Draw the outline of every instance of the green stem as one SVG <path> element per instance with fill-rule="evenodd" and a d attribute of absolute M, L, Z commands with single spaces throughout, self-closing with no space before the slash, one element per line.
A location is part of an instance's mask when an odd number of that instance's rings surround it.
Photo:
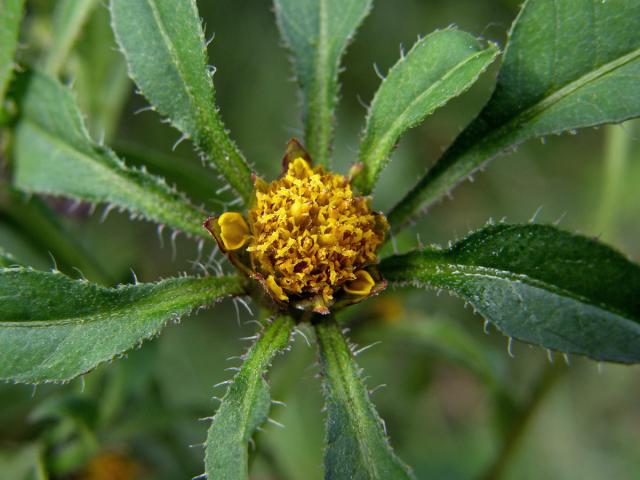
<path fill-rule="evenodd" d="M 617 207 L 620 203 L 620 191 L 625 180 L 624 176 L 630 160 L 634 138 L 634 133 L 637 129 L 638 123 L 631 121 L 620 125 L 607 125 L 606 130 L 606 139 L 604 161 L 602 189 L 596 215 L 596 220 L 594 225 L 596 232 L 604 238 L 614 235 L 616 211 Z"/>
<path fill-rule="evenodd" d="M 558 364 L 547 364 L 540 375 L 527 400 L 515 413 L 511 419 L 511 425 L 502 439 L 502 444 L 497 455 L 491 464 L 479 478 L 481 480 L 499 480 L 503 475 L 506 468 L 517 451 L 522 440 L 535 415 L 553 388 L 568 369 Z"/>

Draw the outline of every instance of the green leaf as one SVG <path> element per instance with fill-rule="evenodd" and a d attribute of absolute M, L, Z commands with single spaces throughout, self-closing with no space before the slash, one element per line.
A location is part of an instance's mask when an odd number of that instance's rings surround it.
<path fill-rule="evenodd" d="M 387 217 L 396 230 L 405 224 L 422 206 L 431 204 L 489 160 L 529 139 L 579 128 L 622 121 L 640 115 L 640 29 L 637 22 L 640 17 L 640 2 L 633 0 L 606 1 L 578 0 L 527 0 L 512 27 L 494 93 L 478 117 L 466 128 L 438 161 Z"/>
<path fill-rule="evenodd" d="M 0 379 L 26 383 L 53 382 L 66 381 L 84 373 L 138 345 L 144 340 L 156 336 L 168 321 L 179 319 L 197 308 L 211 304 L 226 296 L 243 294 L 241 281 L 235 277 L 189 277 L 169 279 L 154 283 L 121 286 L 116 288 L 105 288 L 85 281 L 75 280 L 56 272 L 43 272 L 25 268 L 0 268 Z"/>
<path fill-rule="evenodd" d="M 94 203 L 106 203 L 132 213 L 193 235 L 207 238 L 208 234 L 201 226 L 205 214 L 201 209 L 194 206 L 182 195 L 167 185 L 164 180 L 150 175 L 143 169 L 128 168 L 110 149 L 96 143 L 89 137 L 71 92 L 56 81 L 41 74 L 33 74 L 28 83 L 26 92 L 21 103 L 22 117 L 16 132 L 14 182 L 23 191 L 65 196 Z"/>
<path fill-rule="evenodd" d="M 565 232 L 551 226 L 530 224 L 524 225 L 501 225 L 484 227 L 448 249 L 431 248 L 385 259 L 380 264 L 382 275 L 391 282 L 449 290 L 471 304 L 484 317 L 507 336 L 553 350 L 582 355 L 598 360 L 626 363 L 640 362 L 640 267 L 609 247 L 594 240 Z"/>
<path fill-rule="evenodd" d="M 110 23 L 110 12 L 105 8 L 98 8 L 94 12 L 83 31 L 76 47 L 73 68 L 68 68 L 70 77 L 74 79 L 73 86 L 78 98 L 78 104 L 87 117 L 88 128 L 92 138 L 102 138 L 108 145 L 119 127 L 119 119 L 132 90 L 132 83 L 128 77 L 125 59 L 118 50 Z"/>
<path fill-rule="evenodd" d="M 24 0 L 0 0 L 0 31 L 0 112 L 2 111 L 6 92 L 14 66 L 14 57 L 18 44 L 18 35 L 23 13 Z"/>
<path fill-rule="evenodd" d="M 485 48 L 476 38 L 462 31 L 449 29 L 438 31 L 417 41 L 411 50 L 392 67 L 376 93 L 370 107 L 359 153 L 359 160 L 363 168 L 356 178 L 356 186 L 365 194 L 369 194 L 373 189 L 380 173 L 389 161 L 389 157 L 402 133 L 422 122 L 425 118 L 454 97 L 466 91 L 497 56 L 498 48 L 492 44 Z"/>
<path fill-rule="evenodd" d="M 320 352 L 321 363 L 324 379 L 324 390 L 327 408 L 325 467 L 325 479 L 408 479 L 413 478 L 411 471 L 395 455 L 391 449 L 384 428 L 383 423 L 369 398 L 368 391 L 361 377 L 361 371 L 355 362 L 352 352 L 337 323 L 332 319 L 321 319 L 315 326 Z"/>
<path fill-rule="evenodd" d="M 277 22 L 282 36 L 287 46 L 292 52 L 293 69 L 301 90 L 305 139 L 305 147 L 316 164 L 328 164 L 334 126 L 334 112 L 337 101 L 340 60 L 356 30 L 371 8 L 371 0 L 274 0 L 274 4 Z"/>
<path fill-rule="evenodd" d="M 167 116 L 174 126 L 183 133 L 186 138 L 191 138 L 200 152 L 216 166 L 232 187 L 245 201 L 249 201 L 253 188 L 251 171 L 238 148 L 230 138 L 215 106 L 215 95 L 211 72 L 208 68 L 204 36 L 195 0 L 147 0 L 143 1 L 111 0 L 112 24 L 117 40 L 127 60 L 130 76 L 160 114 Z"/>
<path fill-rule="evenodd" d="M 49 476 L 46 470 L 45 463 L 45 447 L 38 443 L 25 443 L 18 445 L 9 445 L 3 446 L 0 450 L 0 470 L 5 478 L 15 480 L 48 480 Z"/>
<path fill-rule="evenodd" d="M 74 44 L 78 38 L 82 29 L 94 8 L 98 4 L 97 0 L 60 0 L 56 3 L 53 15 L 53 37 L 47 49 L 47 54 L 44 64 L 44 70 L 52 76 L 57 76 L 62 68 Z"/>
<path fill-rule="evenodd" d="M 287 348 L 294 324 L 289 316 L 281 316 L 265 327 L 258 339 L 244 357 L 245 360 L 240 370 L 233 379 L 226 393 L 209 429 L 206 442 L 205 465 L 207 478 L 222 478 L 231 480 L 248 478 L 248 444 L 257 428 L 267 420 L 272 401 L 269 392 L 269 387 L 263 376 L 276 354 Z"/>

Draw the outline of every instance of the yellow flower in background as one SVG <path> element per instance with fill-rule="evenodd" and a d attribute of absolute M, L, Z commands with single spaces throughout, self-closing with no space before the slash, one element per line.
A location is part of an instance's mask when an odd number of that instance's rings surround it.
<path fill-rule="evenodd" d="M 143 470 L 138 463 L 129 457 L 120 453 L 105 451 L 100 454 L 89 461 L 83 472 L 79 475 L 78 480 L 140 480 L 143 474 Z"/>

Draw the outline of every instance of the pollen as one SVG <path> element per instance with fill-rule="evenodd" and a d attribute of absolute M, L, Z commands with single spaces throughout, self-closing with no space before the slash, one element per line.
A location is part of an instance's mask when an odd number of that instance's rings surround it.
<path fill-rule="evenodd" d="M 283 176 L 271 183 L 260 182 L 256 184 L 255 200 L 249 212 L 249 227 L 251 234 L 248 250 L 255 271 L 260 272 L 266 280 L 265 284 L 277 299 L 284 301 L 292 297 L 321 297 L 324 302 L 329 303 L 337 290 L 341 289 L 353 295 L 367 295 L 371 292 L 374 282 L 371 276 L 364 268 L 377 262 L 377 250 L 383 241 L 387 225 L 383 215 L 370 210 L 367 198 L 354 195 L 348 179 L 341 175 L 327 172 L 321 167 L 312 168 L 304 158 L 296 158 L 289 163 Z"/>

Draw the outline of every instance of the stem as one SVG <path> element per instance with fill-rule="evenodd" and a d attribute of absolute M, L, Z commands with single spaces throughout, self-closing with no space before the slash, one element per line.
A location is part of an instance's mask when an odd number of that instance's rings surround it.
<path fill-rule="evenodd" d="M 533 418 L 546 397 L 561 378 L 567 369 L 557 364 L 547 364 L 538 378 L 536 383 L 531 392 L 527 401 L 518 409 L 512 418 L 510 427 L 504 436 L 500 450 L 492 463 L 479 478 L 481 480 L 496 480 L 500 479 L 513 456 L 517 451 L 519 445 Z"/>
<path fill-rule="evenodd" d="M 620 190 L 625 180 L 624 176 L 631 157 L 634 132 L 638 124 L 634 122 L 627 122 L 621 125 L 607 125 L 606 130 L 606 143 L 605 148 L 602 189 L 597 210 L 595 225 L 596 233 L 607 238 L 614 234 L 616 210 L 620 202 Z"/>

